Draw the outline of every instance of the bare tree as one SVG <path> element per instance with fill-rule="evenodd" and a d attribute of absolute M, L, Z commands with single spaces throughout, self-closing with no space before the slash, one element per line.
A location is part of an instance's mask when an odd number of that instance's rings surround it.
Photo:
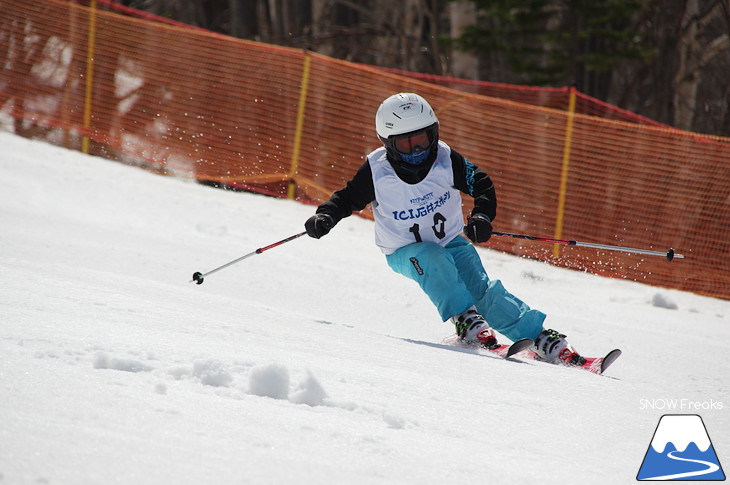
<path fill-rule="evenodd" d="M 450 38 L 459 38 L 464 32 L 466 28 L 475 24 L 476 20 L 476 7 L 472 1 L 466 0 L 458 0 L 451 3 L 449 7 L 450 33 Z M 463 51 L 459 49 L 453 49 L 450 56 L 450 70 L 451 74 L 457 77 L 469 79 L 478 79 L 478 61 L 477 57 L 474 53 Z"/>
<path fill-rule="evenodd" d="M 693 126 L 698 100 L 698 89 L 702 82 L 705 70 L 718 56 L 727 55 L 730 44 L 730 39 L 727 33 L 714 34 L 706 27 L 723 11 L 720 3 L 711 4 L 705 11 L 700 10 L 700 0 L 687 0 L 684 13 L 681 18 L 680 29 L 680 39 L 677 46 L 677 55 L 678 67 L 674 77 L 674 111 L 673 126 L 690 131 Z"/>
<path fill-rule="evenodd" d="M 437 0 L 403 0 L 396 2 L 389 0 L 313 0 L 312 5 L 312 24 L 307 36 L 298 43 L 306 42 L 317 52 L 353 61 L 422 72 L 443 73 L 444 69 L 440 43 L 441 3 Z"/>

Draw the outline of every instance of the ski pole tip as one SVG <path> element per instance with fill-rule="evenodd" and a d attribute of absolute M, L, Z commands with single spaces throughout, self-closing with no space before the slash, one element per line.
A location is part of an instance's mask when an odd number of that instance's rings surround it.
<path fill-rule="evenodd" d="M 666 257 L 667 261 L 670 262 L 675 258 L 681 259 L 684 258 L 684 255 L 675 252 L 674 248 L 670 248 L 667 252 Z"/>
<path fill-rule="evenodd" d="M 199 285 L 203 283 L 204 279 L 202 273 L 198 272 L 195 272 L 192 277 L 192 281 L 191 279 L 190 282 L 195 282 Z"/>

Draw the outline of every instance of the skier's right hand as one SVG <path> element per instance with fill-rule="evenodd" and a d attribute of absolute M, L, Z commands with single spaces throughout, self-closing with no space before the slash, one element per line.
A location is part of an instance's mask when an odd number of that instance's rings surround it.
<path fill-rule="evenodd" d="M 305 228 L 308 235 L 313 238 L 318 239 L 327 234 L 334 227 L 335 223 L 334 219 L 328 214 L 320 213 L 312 216 L 305 223 Z"/>

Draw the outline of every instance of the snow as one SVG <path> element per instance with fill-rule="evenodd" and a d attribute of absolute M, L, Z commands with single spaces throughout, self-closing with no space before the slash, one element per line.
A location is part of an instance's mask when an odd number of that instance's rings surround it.
<path fill-rule="evenodd" d="M 525 301 L 549 314 L 547 325 L 566 333 L 575 347 L 586 355 L 600 355 L 617 346 L 625 353 L 603 376 L 537 362 L 510 362 L 441 344 L 451 332 L 416 285 L 391 271 L 373 242 L 372 221 L 351 216 L 320 240 L 302 237 L 208 276 L 202 286 L 189 282 L 193 271 L 206 271 L 300 231 L 314 207 L 253 194 L 226 192 L 0 132 L 0 483 L 17 484 L 285 484 L 605 483 L 633 483 L 660 417 L 665 414 L 701 414 L 721 462 L 730 462 L 730 381 L 727 349 L 730 342 L 730 302 L 552 267 L 485 248 L 479 250 L 488 272 Z M 666 264 L 692 264 L 690 259 Z"/>

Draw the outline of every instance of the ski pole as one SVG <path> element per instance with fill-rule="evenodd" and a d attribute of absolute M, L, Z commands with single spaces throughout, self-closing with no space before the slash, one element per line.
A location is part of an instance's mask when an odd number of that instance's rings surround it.
<path fill-rule="evenodd" d="M 189 282 L 195 282 L 199 285 L 203 283 L 205 277 L 243 260 L 254 255 L 260 254 L 268 250 L 293 240 L 307 233 L 305 231 L 263 247 L 256 250 L 236 259 L 214 269 L 205 273 L 195 272 Z"/>
<path fill-rule="evenodd" d="M 675 258 L 684 258 L 684 255 L 677 253 L 671 248 L 665 252 L 624 247 L 590 243 L 571 240 L 556 239 L 552 238 L 527 235 L 498 232 L 494 231 L 494 235 L 551 243 L 574 246 L 589 247 L 599 249 L 618 251 L 629 252 L 633 253 L 666 257 L 667 261 L 671 261 Z"/>

